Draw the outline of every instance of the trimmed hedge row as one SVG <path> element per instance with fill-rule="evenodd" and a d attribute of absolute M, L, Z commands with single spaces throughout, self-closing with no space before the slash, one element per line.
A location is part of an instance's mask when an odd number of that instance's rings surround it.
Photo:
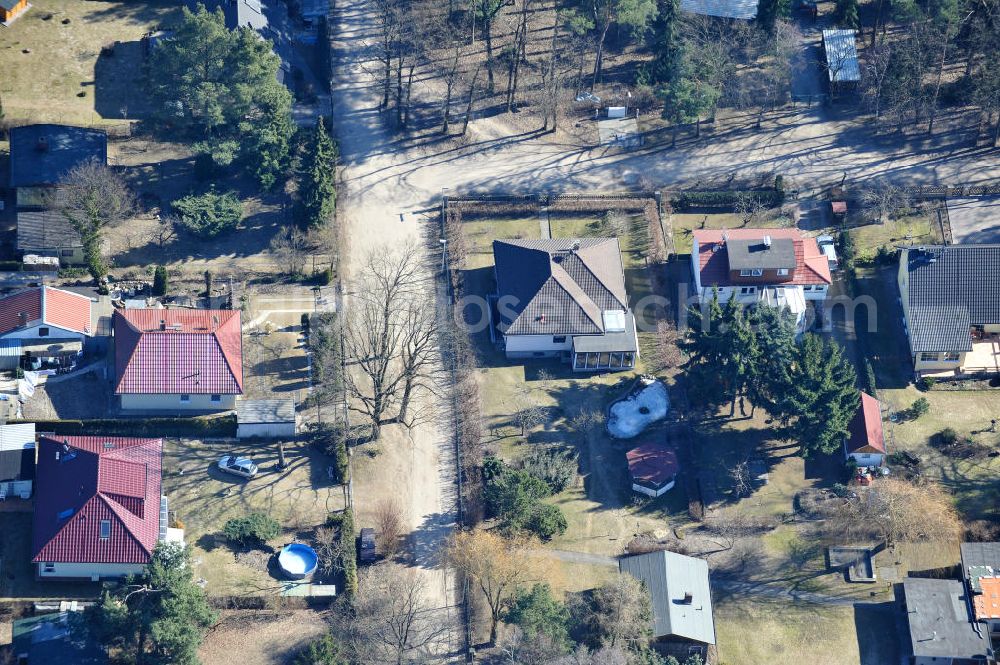
<path fill-rule="evenodd" d="M 236 415 L 228 415 L 214 418 L 170 418 L 166 417 L 154 418 L 74 420 L 10 420 L 10 424 L 34 422 L 37 431 L 68 435 L 144 436 L 154 437 L 219 438 L 235 438 L 237 429 Z"/>
<path fill-rule="evenodd" d="M 785 191 L 774 189 L 764 190 L 734 190 L 712 191 L 688 191 L 676 193 L 670 202 L 675 209 L 685 209 L 699 207 L 709 208 L 720 207 L 734 207 L 741 196 L 754 196 L 764 205 L 771 207 L 781 205 L 785 199 Z"/>
<path fill-rule="evenodd" d="M 348 598 L 352 598 L 356 595 L 358 588 L 357 553 L 356 534 L 352 508 L 348 508 L 341 513 L 333 513 L 328 516 L 327 525 L 338 528 L 340 541 L 340 564 L 344 578 L 344 593 Z"/>

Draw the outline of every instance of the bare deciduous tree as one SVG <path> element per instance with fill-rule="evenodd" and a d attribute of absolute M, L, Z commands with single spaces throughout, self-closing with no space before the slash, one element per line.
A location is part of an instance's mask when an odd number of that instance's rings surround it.
<path fill-rule="evenodd" d="M 396 498 L 384 498 L 376 506 L 375 515 L 376 537 L 378 548 L 383 556 L 388 559 L 392 558 L 398 550 L 400 538 L 403 531 L 403 524 L 402 509 Z"/>
<path fill-rule="evenodd" d="M 901 210 L 909 206 L 911 202 L 909 194 L 903 189 L 883 178 L 877 178 L 864 188 L 862 195 L 862 202 L 865 209 L 868 213 L 874 216 L 878 223 L 882 223 L 893 218 Z"/>
<path fill-rule="evenodd" d="M 283 226 L 270 242 L 270 251 L 279 265 L 285 267 L 290 274 L 297 275 L 302 274 L 304 269 L 308 250 L 307 236 L 297 226 Z"/>

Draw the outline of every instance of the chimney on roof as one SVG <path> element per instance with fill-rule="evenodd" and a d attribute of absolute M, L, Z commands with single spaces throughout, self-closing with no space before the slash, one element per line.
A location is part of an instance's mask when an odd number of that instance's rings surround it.
<path fill-rule="evenodd" d="M 162 319 L 160 321 L 160 329 L 161 331 L 165 331 L 167 327 L 166 325 L 166 321 Z"/>
<path fill-rule="evenodd" d="M 766 248 L 770 248 L 772 245 L 772 239 L 770 235 L 765 235 L 763 241 L 763 243 Z"/>
<path fill-rule="evenodd" d="M 48 150 L 48 138 L 44 136 L 38 136 L 36 143 L 36 150 L 43 152 Z"/>
<path fill-rule="evenodd" d="M 725 245 L 728 241 L 729 237 L 728 236 L 728 232 L 723 231 L 722 236 L 722 242 L 721 240 L 722 245 Z"/>
<path fill-rule="evenodd" d="M 26 312 L 20 312 L 18 315 L 19 322 L 19 326 L 26 326 L 27 324 L 27 316 Z"/>
<path fill-rule="evenodd" d="M 581 244 L 579 239 L 574 239 L 572 243 L 572 250 L 577 252 L 580 248 Z"/>
<path fill-rule="evenodd" d="M 681 602 L 683 604 L 688 605 L 692 604 L 693 600 L 693 596 L 691 592 L 685 592 L 685 593 Z"/>

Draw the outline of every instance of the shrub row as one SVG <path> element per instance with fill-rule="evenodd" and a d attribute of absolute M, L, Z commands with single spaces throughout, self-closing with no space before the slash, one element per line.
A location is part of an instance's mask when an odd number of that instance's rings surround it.
<path fill-rule="evenodd" d="M 336 513 L 329 515 L 327 522 L 328 526 L 338 527 L 339 531 L 340 545 L 339 551 L 341 568 L 344 576 L 344 594 L 350 598 L 355 596 L 358 590 L 357 551 L 355 537 L 355 527 L 352 509 L 348 508 L 342 513 Z"/>
<path fill-rule="evenodd" d="M 167 417 L 126 419 L 58 420 L 12 420 L 11 423 L 19 423 L 34 422 L 37 431 L 66 435 L 145 436 L 156 437 L 213 438 L 232 438 L 236 436 L 237 424 L 235 414 L 220 417 L 206 418 L 193 417 L 187 418 L 171 418 Z"/>
<path fill-rule="evenodd" d="M 752 196 L 757 198 L 763 205 L 772 207 L 780 205 L 785 201 L 785 192 L 781 190 L 765 190 L 732 190 L 710 191 L 688 191 L 676 193 L 671 201 L 672 206 L 676 209 L 681 210 L 698 207 L 711 208 L 733 208 L 742 196 Z"/>

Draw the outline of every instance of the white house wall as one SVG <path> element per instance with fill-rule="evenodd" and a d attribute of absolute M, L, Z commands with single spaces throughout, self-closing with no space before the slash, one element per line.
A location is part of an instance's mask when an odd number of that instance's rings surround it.
<path fill-rule="evenodd" d="M 507 358 L 530 357 L 537 353 L 543 353 L 547 355 L 557 355 L 565 351 L 570 351 L 572 347 L 573 336 L 565 334 L 563 342 L 553 342 L 554 335 L 510 335 L 505 337 Z"/>
<path fill-rule="evenodd" d="M 288 423 L 239 423 L 238 428 L 237 437 L 242 439 L 255 437 L 278 438 L 291 438 L 295 436 L 295 422 Z"/>
<path fill-rule="evenodd" d="M 2 336 L 6 339 L 39 340 L 74 340 L 82 342 L 86 337 L 84 334 L 59 327 L 47 324 L 38 323 L 38 324 L 16 330 Z M 45 327 L 49 328 L 49 334 L 43 337 L 38 336 L 38 328 Z"/>
<path fill-rule="evenodd" d="M 879 453 L 851 453 L 847 456 L 854 460 L 858 466 L 882 466 L 885 457 Z"/>
<path fill-rule="evenodd" d="M 190 394 L 188 402 L 181 402 L 181 395 L 175 394 L 124 394 L 120 397 L 122 410 L 142 411 L 177 412 L 212 411 L 221 411 L 235 409 L 237 395 L 222 394 L 220 402 L 213 402 L 209 394 Z"/>
<path fill-rule="evenodd" d="M 41 562 L 36 564 L 38 577 L 42 579 L 51 578 L 57 579 L 62 578 L 74 578 L 84 580 L 94 580 L 114 578 L 119 578 L 129 575 L 137 575 L 143 572 L 145 567 L 143 564 L 84 563 L 54 563 L 51 570 L 47 572 L 45 564 Z"/>

